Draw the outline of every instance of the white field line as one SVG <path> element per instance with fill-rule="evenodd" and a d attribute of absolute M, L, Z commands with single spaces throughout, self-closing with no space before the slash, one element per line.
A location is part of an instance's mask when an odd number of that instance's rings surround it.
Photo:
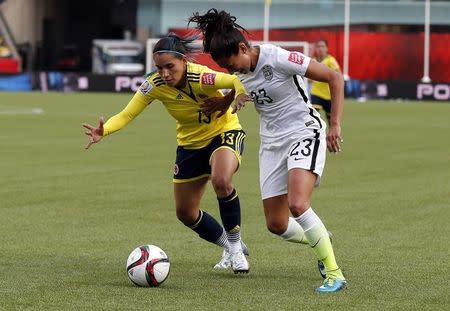
<path fill-rule="evenodd" d="M 1 108 L 0 106 L 0 115 L 40 115 L 44 113 L 44 110 L 41 108 L 33 108 L 13 109 L 9 109 Z"/>

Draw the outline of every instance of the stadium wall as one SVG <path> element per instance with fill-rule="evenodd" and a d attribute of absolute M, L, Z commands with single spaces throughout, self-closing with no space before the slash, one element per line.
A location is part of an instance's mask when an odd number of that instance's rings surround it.
<path fill-rule="evenodd" d="M 181 28 L 186 27 L 188 17 L 195 11 L 204 12 L 213 7 L 225 10 L 235 15 L 240 23 L 248 29 L 263 27 L 264 5 L 264 0 L 219 0 L 215 1 L 199 0 L 140 0 L 139 10 L 150 13 L 152 2 L 157 1 L 161 4 L 159 25 L 160 31 L 164 34 L 171 28 Z M 344 21 L 344 0 L 277 0 L 271 1 L 270 12 L 270 28 L 274 29 L 278 28 L 309 27 L 343 25 Z M 411 1 L 407 0 L 393 1 L 354 1 L 350 1 L 351 8 L 350 23 L 354 25 L 361 24 L 380 24 L 423 25 L 424 21 L 424 1 Z M 448 25 L 448 17 L 450 13 L 450 1 L 431 1 L 431 25 Z M 153 22 L 149 19 L 144 18 L 137 21 L 143 25 Z"/>
<path fill-rule="evenodd" d="M 105 75 L 98 75 L 87 73 L 38 72 L 28 74 L 0 76 L 0 91 L 27 91 L 36 90 L 45 92 L 49 91 L 72 92 L 136 92 L 141 84 L 145 80 L 145 76 Z M 402 99 L 423 100 L 450 101 L 450 83 L 425 83 L 415 82 L 393 81 L 353 80 L 348 80 L 345 85 L 345 94 L 347 98 L 372 99 Z"/>

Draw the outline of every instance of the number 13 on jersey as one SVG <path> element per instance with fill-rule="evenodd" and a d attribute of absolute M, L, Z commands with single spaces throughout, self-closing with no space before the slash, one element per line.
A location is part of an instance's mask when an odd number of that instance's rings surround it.
<path fill-rule="evenodd" d="M 222 133 L 221 136 L 222 142 L 220 143 L 225 144 L 232 145 L 234 144 L 234 140 L 235 134 L 232 132 L 225 132 L 227 133 Z"/>

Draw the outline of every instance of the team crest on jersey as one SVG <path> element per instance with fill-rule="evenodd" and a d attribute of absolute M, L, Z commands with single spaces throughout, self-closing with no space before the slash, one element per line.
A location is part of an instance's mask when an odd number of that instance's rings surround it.
<path fill-rule="evenodd" d="M 271 66 L 269 65 L 265 65 L 265 67 L 264 65 L 262 69 L 264 76 L 264 77 L 267 81 L 271 81 L 273 77 L 273 71 Z"/>
<path fill-rule="evenodd" d="M 149 83 L 146 79 L 144 82 L 142 82 L 141 86 L 139 88 L 139 93 L 140 91 L 142 95 L 146 95 L 151 91 L 153 87 L 150 82 Z"/>
<path fill-rule="evenodd" d="M 174 175 L 177 175 L 179 172 L 179 168 L 177 164 L 175 164 L 173 172 Z"/>
<path fill-rule="evenodd" d="M 183 96 L 179 93 L 176 97 L 177 100 L 179 100 L 183 99 Z"/>
<path fill-rule="evenodd" d="M 215 80 L 216 74 L 214 73 L 204 73 L 202 76 L 202 84 L 205 85 L 213 85 L 215 84 Z"/>
<path fill-rule="evenodd" d="M 304 57 L 295 52 L 291 52 L 288 59 L 290 61 L 297 64 L 302 65 L 304 61 Z"/>
<path fill-rule="evenodd" d="M 142 95 L 146 95 L 151 91 L 153 87 L 152 84 L 150 84 L 147 80 L 145 81 L 141 84 L 141 85 L 138 90 L 139 90 L 139 91 Z"/>

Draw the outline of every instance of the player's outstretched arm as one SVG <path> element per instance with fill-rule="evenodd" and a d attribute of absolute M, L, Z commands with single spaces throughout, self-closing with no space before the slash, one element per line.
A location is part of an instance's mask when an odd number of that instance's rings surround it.
<path fill-rule="evenodd" d="M 104 118 L 100 117 L 99 123 L 98 127 L 95 127 L 89 124 L 85 123 L 81 125 L 87 130 L 85 133 L 88 137 L 89 141 L 87 145 L 86 144 L 85 149 L 87 149 L 93 144 L 98 142 L 103 138 L 104 128 Z"/>
<path fill-rule="evenodd" d="M 344 99 L 344 83 L 342 74 L 331 69 L 324 65 L 312 60 L 309 65 L 305 76 L 310 79 L 328 83 L 330 88 L 331 98 L 331 107 L 330 128 L 327 135 L 327 145 L 330 152 L 337 152 L 341 151 L 340 143 L 343 143 L 341 132 L 341 120 L 343 111 Z"/>
<path fill-rule="evenodd" d="M 115 132 L 121 129 L 131 122 L 135 118 L 142 112 L 149 103 L 153 101 L 153 97 L 146 93 L 144 94 L 140 91 L 148 89 L 148 82 L 145 81 L 140 88 L 135 94 L 128 104 L 122 111 L 108 119 L 108 120 L 105 124 L 103 117 L 100 118 L 99 125 L 97 128 L 89 124 L 83 124 L 83 127 L 87 129 L 85 133 L 89 138 L 89 142 L 84 149 L 88 149 L 91 145 L 100 141 L 103 137 Z"/>

